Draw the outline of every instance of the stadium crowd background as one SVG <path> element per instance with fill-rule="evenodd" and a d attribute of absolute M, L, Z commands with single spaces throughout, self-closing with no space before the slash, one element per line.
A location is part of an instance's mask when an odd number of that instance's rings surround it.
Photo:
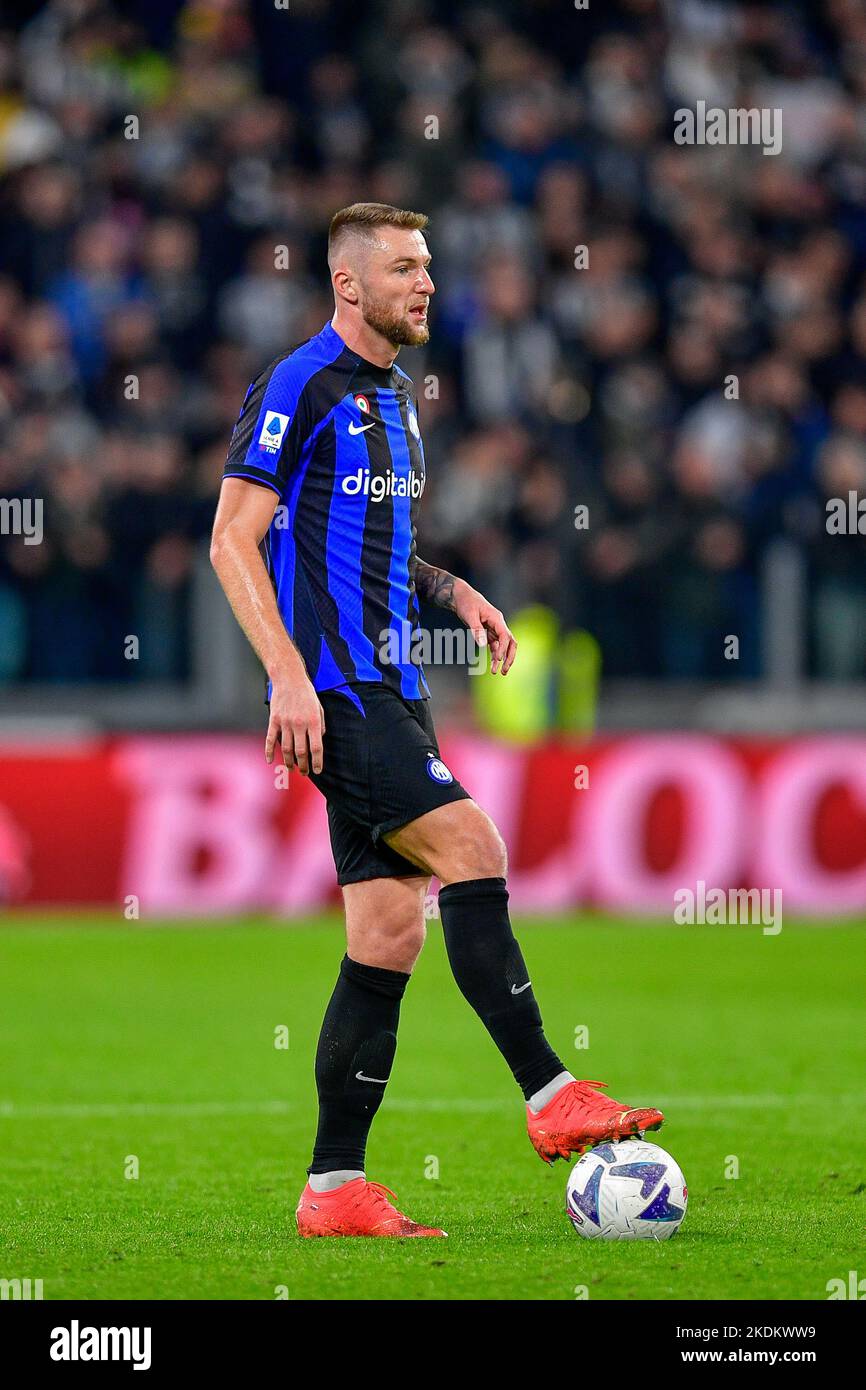
<path fill-rule="evenodd" d="M 324 248 L 332 211 L 355 200 L 382 200 L 427 211 L 436 290 L 430 347 L 400 356 L 418 386 L 429 476 L 418 553 L 467 577 L 509 612 L 539 602 L 598 637 L 607 675 L 675 678 L 760 676 L 767 548 L 786 537 L 806 564 L 810 674 L 835 680 L 866 677 L 866 536 L 828 536 L 824 500 L 866 490 L 866 11 L 856 0 L 752 5 L 699 0 L 619 0 L 576 11 L 563 0 L 476 3 L 292 0 L 288 10 L 230 0 L 55 1 L 18 7 L 0 26 L 0 496 L 45 497 L 44 543 L 4 537 L 0 554 L 0 681 L 138 681 L 187 675 L 192 561 L 209 531 L 228 441 L 248 383 L 270 359 L 319 329 L 332 312 Z M 675 145 L 674 111 L 706 103 L 783 109 L 783 152 Z M 740 635 L 740 662 L 724 661 L 724 634 Z M 126 634 L 140 636 L 141 660 L 123 660 Z M 589 505 L 590 529 L 575 529 L 574 508 Z M 576 246 L 589 246 L 589 268 L 574 268 Z M 288 247 L 289 269 L 275 268 L 276 247 Z M 739 399 L 725 398 L 730 373 L 738 377 Z"/>

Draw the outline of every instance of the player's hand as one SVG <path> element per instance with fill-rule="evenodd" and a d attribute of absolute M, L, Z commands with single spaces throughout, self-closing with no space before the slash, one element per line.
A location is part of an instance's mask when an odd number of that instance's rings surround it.
<path fill-rule="evenodd" d="M 321 773 L 323 765 L 323 737 L 325 730 L 324 711 L 312 684 L 307 676 L 272 679 L 272 692 L 270 704 L 270 716 L 265 747 L 266 759 L 269 764 L 273 762 L 276 745 L 279 741 L 284 766 L 290 770 L 296 768 L 305 776 L 311 772 Z"/>
<path fill-rule="evenodd" d="M 502 613 L 463 580 L 456 580 L 454 587 L 454 611 L 471 631 L 479 647 L 489 646 L 491 655 L 491 674 L 507 674 L 516 656 L 517 643 L 506 622 Z"/>

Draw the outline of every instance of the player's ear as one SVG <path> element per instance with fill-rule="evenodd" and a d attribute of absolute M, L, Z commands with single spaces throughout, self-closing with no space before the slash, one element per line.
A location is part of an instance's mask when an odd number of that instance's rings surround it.
<path fill-rule="evenodd" d="M 350 303 L 357 304 L 359 300 L 359 294 L 353 278 L 349 271 L 341 269 L 334 272 L 332 279 L 335 295 Z"/>

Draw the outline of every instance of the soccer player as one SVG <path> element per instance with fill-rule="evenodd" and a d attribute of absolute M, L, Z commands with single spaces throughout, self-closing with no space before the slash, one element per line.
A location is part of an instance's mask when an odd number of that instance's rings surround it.
<path fill-rule="evenodd" d="M 439 907 L 446 950 L 457 985 L 483 1022 L 525 1096 L 529 1139 L 545 1162 L 661 1126 L 660 1110 L 630 1108 L 598 1092 L 603 1083 L 575 1080 L 548 1043 L 531 983 L 509 920 L 506 851 L 496 827 L 442 762 L 430 710 L 428 687 L 410 637 L 419 624 L 419 597 L 453 611 L 491 655 L 491 671 L 507 675 L 517 647 L 502 613 L 467 583 L 417 558 L 414 537 L 425 468 L 414 383 L 394 364 L 400 347 L 426 344 L 432 283 L 423 214 L 362 202 L 339 211 L 331 222 L 328 259 L 335 300 L 334 317 L 318 334 L 271 363 L 249 387 L 231 441 L 213 533 L 212 561 L 233 611 L 268 673 L 270 715 L 264 752 L 270 764 L 278 747 L 286 766 L 310 777 L 326 798 L 331 842 L 345 907 L 347 948 L 322 1026 L 315 1067 L 320 1116 L 307 1183 L 296 1212 L 302 1236 L 442 1236 L 442 1230 L 417 1224 L 394 1207 L 389 1190 L 365 1177 L 365 1141 L 392 1071 L 401 1001 L 425 937 L 424 903 L 432 874 L 441 881 Z"/>

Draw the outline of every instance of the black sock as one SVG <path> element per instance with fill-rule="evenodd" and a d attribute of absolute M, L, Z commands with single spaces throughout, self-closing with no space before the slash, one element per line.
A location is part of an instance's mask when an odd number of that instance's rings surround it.
<path fill-rule="evenodd" d="M 438 901 L 447 953 L 457 985 L 483 1022 L 512 1071 L 527 1100 L 566 1068 L 545 1039 L 540 1012 L 531 987 L 522 954 L 511 928 L 508 912 L 508 895 L 504 878 L 497 877 L 450 884 L 440 890 Z"/>
<path fill-rule="evenodd" d="M 365 1149 L 369 1128 L 382 1100 L 394 1058 L 401 1000 L 410 975 L 355 962 L 346 955 L 342 960 L 339 977 L 325 1015 L 317 1049 L 315 1072 L 319 1101 L 319 1120 L 310 1174 L 319 1174 L 334 1170 L 364 1169 Z"/>

